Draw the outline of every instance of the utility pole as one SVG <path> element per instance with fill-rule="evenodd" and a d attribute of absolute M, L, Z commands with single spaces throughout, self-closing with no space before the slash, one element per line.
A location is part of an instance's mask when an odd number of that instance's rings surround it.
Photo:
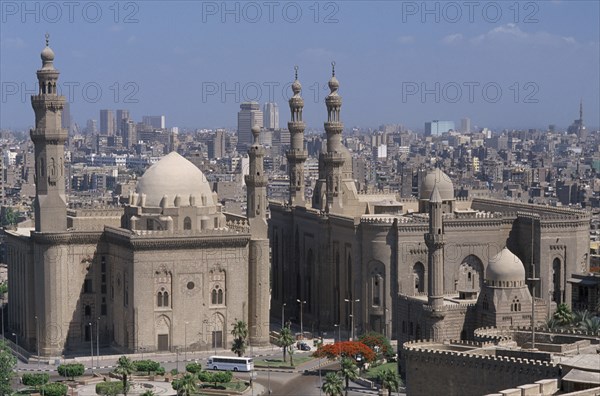
<path fill-rule="evenodd" d="M 351 303 L 351 312 L 350 316 L 351 320 L 351 339 L 354 340 L 354 303 L 356 302 L 360 302 L 360 299 L 345 299 L 345 302 L 347 302 Z"/>

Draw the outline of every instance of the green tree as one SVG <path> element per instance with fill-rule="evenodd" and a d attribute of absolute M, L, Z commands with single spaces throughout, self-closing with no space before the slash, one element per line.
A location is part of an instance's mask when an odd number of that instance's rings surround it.
<path fill-rule="evenodd" d="M 41 387 L 42 393 L 46 396 L 66 396 L 68 391 L 68 389 L 67 385 L 60 383 L 48 383 Z"/>
<path fill-rule="evenodd" d="M 212 380 L 216 389 L 219 383 L 223 384 L 226 383 L 231 382 L 233 375 L 230 371 L 224 371 L 226 372 L 221 372 L 213 373 Z"/>
<path fill-rule="evenodd" d="M 122 377 L 123 389 L 123 394 L 126 396 L 129 390 L 129 383 L 128 378 L 135 370 L 135 366 L 129 358 L 125 356 L 122 356 L 118 359 L 117 366 L 114 370 L 114 372 Z"/>
<path fill-rule="evenodd" d="M 388 395 L 391 396 L 392 391 L 398 391 L 398 390 L 402 383 L 400 377 L 396 371 L 391 369 L 386 369 L 379 372 L 377 376 L 378 380 L 381 382 L 383 388 L 388 390 Z"/>
<path fill-rule="evenodd" d="M 366 345 L 370 348 L 374 350 L 378 350 L 378 352 L 387 358 L 394 356 L 394 351 L 388 339 L 382 334 L 375 332 L 370 332 L 360 336 L 359 341 Z"/>
<path fill-rule="evenodd" d="M 70 378 L 73 381 L 75 377 L 83 375 L 85 371 L 84 365 L 80 363 L 72 363 L 70 364 L 65 364 L 59 365 L 57 369 L 59 374 L 60 375 L 66 378 Z"/>
<path fill-rule="evenodd" d="M 117 396 L 123 392 L 123 385 L 121 381 L 112 381 L 108 382 L 101 382 L 96 385 L 95 390 L 98 395 L 111 396 Z"/>
<path fill-rule="evenodd" d="M 2 226 L 13 226 L 17 224 L 19 215 L 17 211 L 12 208 L 9 207 L 4 210 L 4 213 L 2 217 Z"/>
<path fill-rule="evenodd" d="M 287 361 L 286 354 L 287 351 L 289 347 L 293 345 L 294 341 L 291 331 L 290 327 L 286 325 L 281 331 L 279 335 L 278 340 L 279 345 L 283 348 L 283 359 L 285 363 Z"/>
<path fill-rule="evenodd" d="M 135 371 L 140 372 L 147 372 L 149 376 L 151 372 L 155 372 L 159 371 L 160 367 L 161 367 L 159 362 L 151 360 L 137 360 L 132 362 L 135 368 Z"/>
<path fill-rule="evenodd" d="M 202 367 L 200 363 L 194 362 L 186 365 L 186 371 L 193 374 L 196 374 L 200 372 Z"/>
<path fill-rule="evenodd" d="M 339 372 L 342 377 L 344 378 L 345 382 L 345 392 L 346 396 L 347 396 L 348 392 L 349 382 L 350 380 L 354 380 L 358 377 L 357 370 L 357 366 L 354 360 L 350 358 L 343 358 L 341 361 L 341 368 Z"/>
<path fill-rule="evenodd" d="M 12 392 L 11 386 L 10 384 L 14 374 L 13 370 L 18 362 L 12 352 L 4 341 L 0 341 L 0 394 L 3 395 L 11 394 Z"/>
<path fill-rule="evenodd" d="M 34 387 L 38 389 L 49 381 L 49 374 L 45 373 L 26 373 L 22 375 L 22 384 L 29 386 Z"/>
<path fill-rule="evenodd" d="M 234 338 L 232 346 L 231 351 L 235 353 L 240 357 L 244 354 L 247 346 L 248 330 L 247 324 L 243 321 L 239 320 L 233 323 L 233 329 L 231 330 L 231 334 Z"/>
<path fill-rule="evenodd" d="M 562 304 L 559 304 L 555 313 L 554 312 L 554 317 L 558 322 L 559 325 L 564 326 L 569 325 L 573 320 L 573 315 L 569 307 L 564 303 L 560 303 Z"/>
<path fill-rule="evenodd" d="M 325 378 L 322 388 L 326 395 L 330 396 L 334 396 L 341 395 L 343 391 L 343 380 L 337 373 L 333 372 L 328 372 Z"/>

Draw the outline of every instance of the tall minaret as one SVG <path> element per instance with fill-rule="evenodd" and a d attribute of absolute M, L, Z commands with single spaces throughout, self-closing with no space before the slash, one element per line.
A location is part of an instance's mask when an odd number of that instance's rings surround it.
<path fill-rule="evenodd" d="M 289 105 L 291 113 L 291 121 L 287 123 L 291 136 L 291 147 L 287 154 L 290 185 L 289 205 L 305 206 L 304 163 L 307 158 L 307 152 L 304 148 L 304 136 L 305 124 L 302 117 L 304 102 L 300 94 L 302 87 L 298 79 L 298 67 L 295 65 L 295 80 L 291 87 L 294 94 L 289 101 Z"/>
<path fill-rule="evenodd" d="M 429 205 L 429 231 L 425 236 L 425 241 L 428 247 L 428 271 L 429 275 L 428 294 L 428 303 L 435 311 L 443 306 L 443 299 L 444 287 L 443 283 L 444 265 L 444 237 L 442 199 L 436 184 L 430 196 Z"/>
<path fill-rule="evenodd" d="M 53 62 L 55 55 L 49 45 L 49 35 L 46 33 L 46 46 L 41 53 L 42 68 L 36 72 L 39 83 L 39 90 L 38 95 L 32 95 L 31 100 L 36 120 L 35 129 L 30 130 L 30 135 L 35 147 L 35 173 L 36 197 L 34 205 L 35 213 L 35 231 L 40 232 L 53 232 L 66 231 L 67 225 L 64 162 L 64 146 L 69 132 L 61 127 L 61 117 L 65 102 L 65 97 L 57 95 L 57 83 L 59 71 L 54 68 Z"/>
<path fill-rule="evenodd" d="M 249 301 L 248 323 L 250 335 L 250 343 L 254 346 L 265 346 L 269 344 L 270 283 L 269 278 L 270 268 L 268 230 L 266 213 L 267 205 L 267 198 L 266 189 L 268 180 L 264 173 L 263 159 L 266 151 L 259 143 L 260 126 L 253 126 L 252 131 L 254 142 L 248 151 L 249 157 L 249 174 L 245 176 L 245 180 L 247 188 L 247 216 L 250 228 L 251 238 L 249 245 L 249 283 L 248 287 Z"/>
<path fill-rule="evenodd" d="M 335 62 L 332 62 L 332 76 L 328 83 L 330 89 L 330 93 L 325 99 L 328 115 L 328 120 L 323 124 L 327 135 L 327 152 L 324 154 L 323 161 L 325 168 L 326 190 L 326 211 L 329 212 L 334 203 L 334 199 L 341 195 L 342 175 L 342 168 L 344 164 L 344 157 L 342 153 L 342 144 L 341 137 L 343 129 L 343 124 L 340 118 L 340 113 L 342 102 L 342 98 L 338 93 L 339 83 L 335 75 Z"/>

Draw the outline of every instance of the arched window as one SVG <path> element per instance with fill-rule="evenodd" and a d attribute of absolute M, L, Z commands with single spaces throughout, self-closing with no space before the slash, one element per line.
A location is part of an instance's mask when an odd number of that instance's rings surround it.
<path fill-rule="evenodd" d="M 211 292 L 211 304 L 216 305 L 220 305 L 224 304 L 224 292 L 222 288 L 217 283 L 217 286 L 216 284 Z"/>
<path fill-rule="evenodd" d="M 554 258 L 552 265 L 552 282 L 553 290 L 552 299 L 558 304 L 562 303 L 561 294 L 561 260 L 558 258 Z"/>
<path fill-rule="evenodd" d="M 487 295 L 484 295 L 483 298 L 482 306 L 484 310 L 489 310 L 489 303 Z"/>
<path fill-rule="evenodd" d="M 511 311 L 514 312 L 520 312 L 521 310 L 521 305 L 519 299 L 516 297 L 514 297 L 511 306 Z"/>
<path fill-rule="evenodd" d="M 217 298 L 218 296 L 217 302 L 218 300 L 218 304 L 223 304 L 224 302 L 223 290 L 221 289 L 218 290 L 218 294 Z"/>
<path fill-rule="evenodd" d="M 414 289 L 415 293 L 419 293 L 424 292 L 424 286 L 425 280 L 424 273 L 425 271 L 424 266 L 421 262 L 417 262 L 413 267 L 414 287 Z"/>
<path fill-rule="evenodd" d="M 169 305 L 169 294 L 166 290 L 163 294 L 163 306 L 168 307 Z"/>
<path fill-rule="evenodd" d="M 163 286 L 157 294 L 157 306 L 160 307 L 169 307 L 169 293 Z"/>
<path fill-rule="evenodd" d="M 158 292 L 157 297 L 157 305 L 158 307 L 162 307 L 163 305 L 163 296 L 162 292 Z"/>
<path fill-rule="evenodd" d="M 211 304 L 216 305 L 217 303 L 217 290 L 215 289 L 213 289 L 211 293 Z"/>
<path fill-rule="evenodd" d="M 91 306 L 89 305 L 85 305 L 84 312 L 85 310 L 85 315 L 86 317 L 90 317 L 91 315 Z"/>
<path fill-rule="evenodd" d="M 192 226 L 192 223 L 190 217 L 185 217 L 184 222 L 184 230 L 191 230 Z"/>

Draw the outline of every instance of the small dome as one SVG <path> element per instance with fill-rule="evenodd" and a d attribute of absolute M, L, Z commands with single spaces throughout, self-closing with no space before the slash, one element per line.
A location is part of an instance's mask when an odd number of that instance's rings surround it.
<path fill-rule="evenodd" d="M 300 82 L 297 80 L 295 80 L 292 84 L 292 90 L 295 95 L 298 95 L 301 91 L 302 87 Z"/>
<path fill-rule="evenodd" d="M 331 76 L 333 77 L 329 80 L 328 85 L 330 89 L 331 93 L 332 93 L 336 92 L 339 88 L 339 82 L 335 76 Z"/>
<path fill-rule="evenodd" d="M 433 191 L 436 185 L 442 201 L 454 200 L 454 189 L 452 181 L 448 175 L 438 168 L 435 168 L 427 173 L 421 184 L 419 194 L 419 199 L 424 199 L 429 200 Z"/>
<path fill-rule="evenodd" d="M 136 187 L 136 192 L 141 195 L 145 193 L 145 206 L 152 207 L 160 207 L 161 201 L 165 196 L 169 199 L 168 206 L 173 206 L 175 198 L 179 195 L 181 197 L 195 197 L 195 205 L 214 206 L 213 193 L 209 184 L 203 173 L 192 163 L 176 152 L 172 152 L 147 169 L 143 175 L 139 180 Z M 202 196 L 205 197 L 205 203 L 203 204 Z"/>
<path fill-rule="evenodd" d="M 493 257 L 489 259 L 485 274 L 485 279 L 493 285 L 509 285 L 506 283 L 497 283 L 500 282 L 515 282 L 514 285 L 520 285 L 524 283 L 525 279 L 525 269 L 521 260 L 506 247 Z"/>
<path fill-rule="evenodd" d="M 41 58 L 44 63 L 47 62 L 51 62 L 54 60 L 55 56 L 54 52 L 53 51 L 50 47 L 46 46 L 42 51 L 41 54 Z"/>

